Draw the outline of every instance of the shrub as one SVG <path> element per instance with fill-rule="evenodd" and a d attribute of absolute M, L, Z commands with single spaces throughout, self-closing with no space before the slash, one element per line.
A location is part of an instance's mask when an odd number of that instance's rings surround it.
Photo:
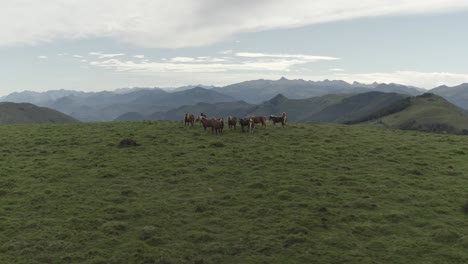
<path fill-rule="evenodd" d="M 126 139 L 121 140 L 118 146 L 119 147 L 123 148 L 124 147 L 130 147 L 139 146 L 135 140 L 130 138 L 126 138 Z"/>
<path fill-rule="evenodd" d="M 468 200 L 462 207 L 462 211 L 466 214 L 468 214 Z"/>

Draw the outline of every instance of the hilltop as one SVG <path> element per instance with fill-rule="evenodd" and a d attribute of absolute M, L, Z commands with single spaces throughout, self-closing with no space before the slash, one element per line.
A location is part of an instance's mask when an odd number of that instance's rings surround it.
<path fill-rule="evenodd" d="M 43 107 L 39 107 L 35 105 L 27 103 L 18 103 L 0 102 L 0 124 L 38 124 L 61 123 L 72 123 L 79 121 L 58 111 Z"/>
<path fill-rule="evenodd" d="M 0 125 L 0 196 L 2 203 L 0 210 L 0 259 L 6 263 L 380 263 L 468 263 L 468 227 L 466 206 L 468 137 L 381 129 L 375 127 L 314 124 L 288 124 L 287 129 L 269 126 L 252 134 L 226 130 L 223 136 L 214 136 L 198 127 L 184 129 L 182 122 L 133 122 L 129 123 L 85 123 L 58 125 Z M 117 148 L 119 141 L 130 136 L 141 146 L 129 148 Z"/>
<path fill-rule="evenodd" d="M 447 101 L 443 98 L 433 94 L 428 93 L 407 99 L 408 105 L 401 111 L 379 118 L 375 123 L 388 127 L 409 130 L 416 130 L 424 132 L 452 133 L 455 134 L 468 134 L 468 114 L 463 110 Z"/>

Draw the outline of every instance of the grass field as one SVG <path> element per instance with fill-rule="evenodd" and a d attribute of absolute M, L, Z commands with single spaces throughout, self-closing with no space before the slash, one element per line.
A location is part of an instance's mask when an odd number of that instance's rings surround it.
<path fill-rule="evenodd" d="M 181 122 L 137 122 L 55 125 L 0 125 L 0 263 L 311 263 L 468 263 L 468 136 L 460 136 L 389 130 L 362 126 L 291 124 L 285 129 L 270 126 L 251 134 L 229 131 L 221 136 L 213 136 L 198 127 L 185 129 Z M 118 149 L 119 140 L 129 137 L 135 139 L 141 146 Z"/>

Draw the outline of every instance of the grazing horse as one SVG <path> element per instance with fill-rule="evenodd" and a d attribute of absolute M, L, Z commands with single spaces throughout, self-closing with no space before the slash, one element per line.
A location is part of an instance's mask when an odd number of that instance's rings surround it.
<path fill-rule="evenodd" d="M 285 112 L 283 112 L 281 116 L 278 116 L 270 115 L 269 120 L 271 120 L 273 123 L 274 126 L 276 123 L 281 123 L 283 128 L 285 127 L 286 123 L 287 117 Z"/>
<path fill-rule="evenodd" d="M 193 114 L 186 112 L 184 118 L 184 125 L 186 126 L 188 125 L 193 127 L 195 118 Z"/>
<path fill-rule="evenodd" d="M 262 125 L 262 127 L 266 127 L 266 122 L 267 120 L 265 116 L 250 116 L 247 118 L 254 120 L 252 121 L 256 124 L 261 123 Z"/>
<path fill-rule="evenodd" d="M 247 126 L 250 133 L 253 133 L 254 127 L 255 129 L 255 124 L 252 118 L 242 118 L 238 120 L 241 127 L 243 133 L 244 131 L 244 127 Z"/>
<path fill-rule="evenodd" d="M 233 116 L 229 116 L 228 119 L 228 124 L 229 128 L 234 128 L 235 130 L 237 122 L 237 118 Z"/>

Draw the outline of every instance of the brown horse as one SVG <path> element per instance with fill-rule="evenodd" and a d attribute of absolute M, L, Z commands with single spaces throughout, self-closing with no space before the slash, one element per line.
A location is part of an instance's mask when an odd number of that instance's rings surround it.
<path fill-rule="evenodd" d="M 238 120 L 242 130 L 243 133 L 244 131 L 244 127 L 247 126 L 250 133 L 253 133 L 255 126 L 255 124 L 252 118 L 242 118 Z"/>
<path fill-rule="evenodd" d="M 213 125 L 213 119 L 207 119 L 206 117 L 202 116 L 200 116 L 200 121 L 205 131 L 208 127 L 212 127 Z"/>
<path fill-rule="evenodd" d="M 223 118 L 217 119 L 213 118 L 211 119 L 212 125 L 212 134 L 215 134 L 213 133 L 217 134 L 215 135 L 222 134 L 224 126 L 224 120 Z"/>
<path fill-rule="evenodd" d="M 257 124 L 261 123 L 262 125 L 262 127 L 266 127 L 266 122 L 267 120 L 265 116 L 249 116 L 248 118 L 253 120 L 254 123 Z"/>
<path fill-rule="evenodd" d="M 195 118 L 193 114 L 186 112 L 184 118 L 184 125 L 186 126 L 188 125 L 193 127 Z"/>
<path fill-rule="evenodd" d="M 281 123 L 283 128 L 285 127 L 286 123 L 287 117 L 285 112 L 283 112 L 281 116 L 278 116 L 270 115 L 269 120 L 271 120 L 273 123 L 274 126 L 276 123 Z"/>
<path fill-rule="evenodd" d="M 237 118 L 233 116 L 229 116 L 228 119 L 228 124 L 229 128 L 234 128 L 235 130 L 237 122 Z"/>
<path fill-rule="evenodd" d="M 200 126 L 203 126 L 203 123 L 202 125 L 201 120 L 204 116 L 204 118 L 207 118 L 206 114 L 202 113 L 200 113 L 200 114 L 195 120 L 195 122 L 200 122 Z"/>

